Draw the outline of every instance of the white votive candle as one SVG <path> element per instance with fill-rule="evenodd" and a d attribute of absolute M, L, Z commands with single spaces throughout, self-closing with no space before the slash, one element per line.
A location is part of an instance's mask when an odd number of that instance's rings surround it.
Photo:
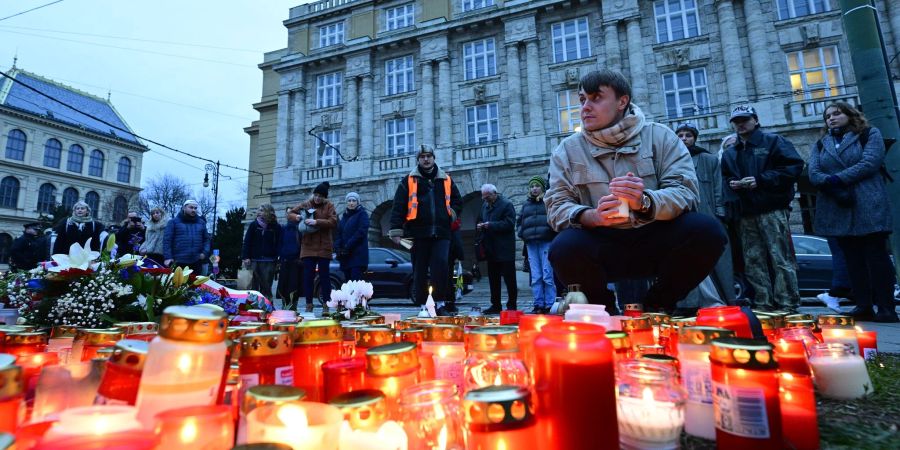
<path fill-rule="evenodd" d="M 874 390 L 863 358 L 853 352 L 852 347 L 846 344 L 824 343 L 812 347 L 809 362 L 814 374 L 816 384 L 819 391 L 824 397 L 843 400 L 857 399 Z"/>

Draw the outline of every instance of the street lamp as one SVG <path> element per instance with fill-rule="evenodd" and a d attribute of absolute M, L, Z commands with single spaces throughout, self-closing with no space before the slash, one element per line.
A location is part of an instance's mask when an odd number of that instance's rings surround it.
<path fill-rule="evenodd" d="M 220 164 L 217 160 L 215 164 L 208 163 L 204 166 L 206 171 L 203 183 L 204 188 L 209 187 L 209 173 L 213 172 L 213 187 L 214 203 L 213 207 L 214 211 L 212 235 L 215 238 L 217 221 L 217 203 L 218 193 L 219 171 Z"/>

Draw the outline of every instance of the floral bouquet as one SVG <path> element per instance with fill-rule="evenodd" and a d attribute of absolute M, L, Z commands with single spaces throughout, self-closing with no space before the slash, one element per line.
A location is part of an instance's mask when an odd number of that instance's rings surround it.
<path fill-rule="evenodd" d="M 372 284 L 364 281 L 348 281 L 342 285 L 340 289 L 331 291 L 331 299 L 325 304 L 336 312 L 331 313 L 331 318 L 338 321 L 345 320 L 355 320 L 367 315 L 369 315 L 368 305 L 368 301 L 374 293 Z"/>

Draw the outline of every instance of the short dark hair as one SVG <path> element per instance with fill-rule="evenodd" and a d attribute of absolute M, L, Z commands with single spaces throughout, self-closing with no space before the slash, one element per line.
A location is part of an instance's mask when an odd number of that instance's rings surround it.
<path fill-rule="evenodd" d="M 608 69 L 600 69 L 602 70 L 593 71 L 583 76 L 580 81 L 579 86 L 579 90 L 583 90 L 586 94 L 593 94 L 598 92 L 601 86 L 605 86 L 611 88 L 615 93 L 618 98 L 627 95 L 630 101 L 632 97 L 631 87 L 629 82 L 621 72 Z"/>

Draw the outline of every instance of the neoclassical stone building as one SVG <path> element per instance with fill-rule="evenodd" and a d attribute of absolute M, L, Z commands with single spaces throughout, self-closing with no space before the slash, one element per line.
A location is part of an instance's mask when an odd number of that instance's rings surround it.
<path fill-rule="evenodd" d="M 34 221 L 42 214 L 47 214 L 58 204 L 70 206 L 80 200 L 90 204 L 98 220 L 105 223 L 123 220 L 127 215 L 129 203 L 135 199 L 140 190 L 142 159 L 148 148 L 129 132 L 124 132 L 64 106 L 18 83 L 2 78 L 0 82 L 0 199 L 0 269 L 6 269 L 11 241 L 23 233 L 23 224 Z M 14 79 L 121 129 L 131 130 L 108 99 L 92 95 L 14 67 L 8 74 Z"/>
<path fill-rule="evenodd" d="M 247 197 L 250 209 L 269 200 L 279 208 L 307 197 L 315 185 L 326 180 L 332 184 L 332 198 L 340 204 L 348 191 L 358 191 L 372 216 L 371 243 L 384 243 L 392 197 L 400 178 L 415 165 L 414 152 L 419 143 L 435 143 L 439 165 L 452 173 L 466 200 L 463 229 L 470 234 L 481 202 L 478 190 L 482 183 L 493 183 L 518 206 L 526 196 L 525 180 L 536 174 L 546 175 L 549 152 L 579 126 L 577 83 L 581 75 L 600 66 L 622 70 L 633 81 L 634 99 L 652 119 L 673 126 L 690 121 L 701 129 L 700 145 L 715 149 L 729 132 L 728 112 L 735 104 L 749 102 L 757 108 L 763 127 L 787 135 L 804 155 L 818 136 L 824 105 L 836 99 L 857 102 L 856 82 L 836 0 L 386 0 L 325 0 L 294 7 L 283 24 L 288 30 L 287 48 L 267 53 L 259 67 L 264 73 L 262 99 L 253 105 L 261 117 L 244 130 L 251 136 L 250 169 L 273 174 L 269 198 Z M 900 52 L 900 3 L 877 0 L 889 54 Z M 319 144 L 312 134 L 332 144 L 340 153 Z M 900 58 L 895 58 L 891 69 L 900 74 Z"/>

